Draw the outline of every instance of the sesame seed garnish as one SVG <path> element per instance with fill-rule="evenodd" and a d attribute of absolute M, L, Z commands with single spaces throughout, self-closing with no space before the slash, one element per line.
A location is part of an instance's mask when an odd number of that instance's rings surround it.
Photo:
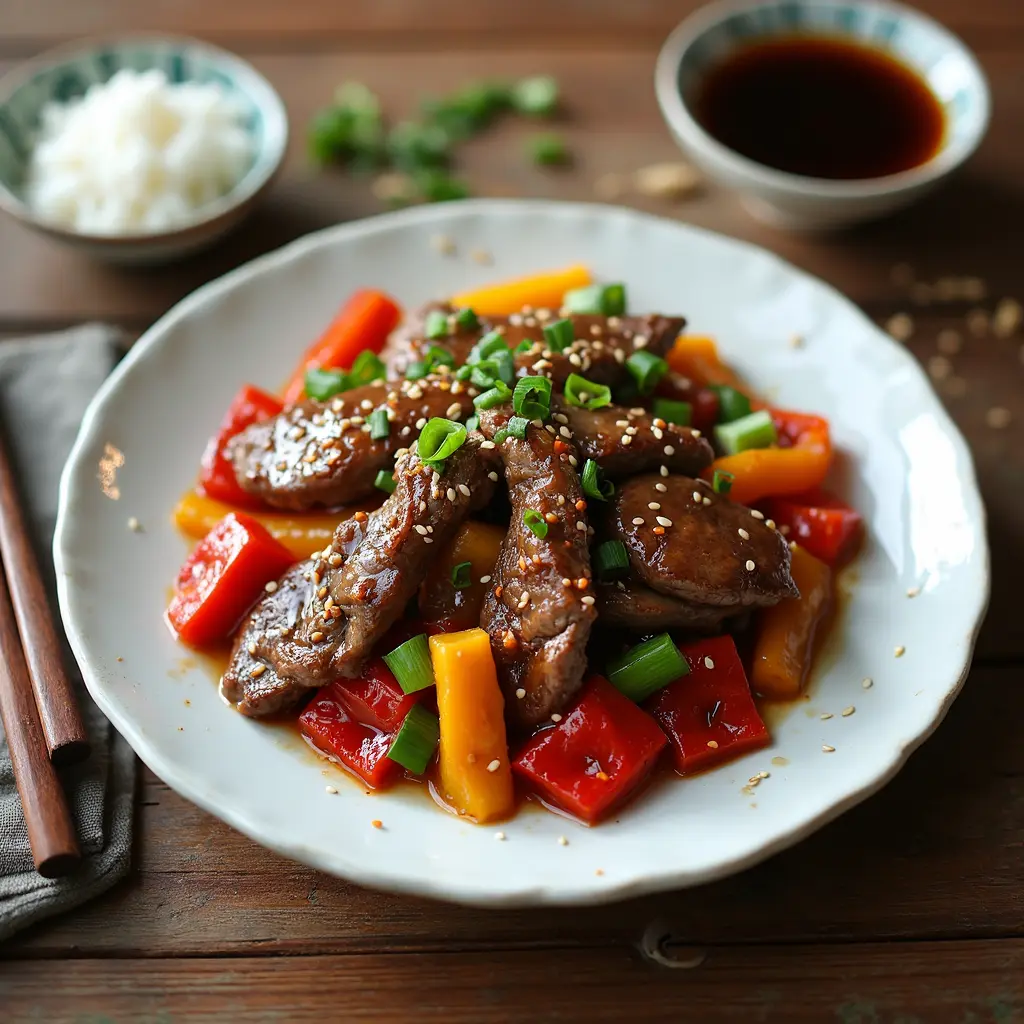
<path fill-rule="evenodd" d="M 804 337 L 796 332 L 789 337 L 789 344 L 791 348 L 799 348 L 803 346 L 804 342 Z"/>
<path fill-rule="evenodd" d="M 310 640 L 315 643 L 321 641 L 324 637 L 324 633 L 318 630 L 314 631 L 310 634 Z"/>
<path fill-rule="evenodd" d="M 765 520 L 765 525 L 770 529 L 775 529 L 776 527 L 774 520 L 769 518 L 769 519 Z"/>
<path fill-rule="evenodd" d="M 261 663 L 253 666 L 249 671 L 250 677 L 257 678 L 266 672 L 267 666 Z"/>
<path fill-rule="evenodd" d="M 696 490 L 692 492 L 692 496 L 695 502 L 701 502 L 703 497 L 700 492 Z"/>
<path fill-rule="evenodd" d="M 419 534 L 424 536 L 428 533 L 426 527 L 420 524 L 414 524 L 413 529 Z"/>
<path fill-rule="evenodd" d="M 521 699 L 525 698 L 526 694 L 526 690 L 521 687 L 516 689 L 515 693 L 516 699 Z"/>
<path fill-rule="evenodd" d="M 833 713 L 828 712 L 820 714 L 820 720 L 825 721 L 832 719 L 834 717 Z"/>
<path fill-rule="evenodd" d="M 140 522 L 136 516 L 130 516 L 127 521 L 127 526 L 130 531 L 137 533 L 142 531 L 142 527 Z"/>
<path fill-rule="evenodd" d="M 751 511 L 751 516 L 756 519 L 764 520 L 764 515 L 759 510 L 753 509 Z"/>
<path fill-rule="evenodd" d="M 696 438 L 700 438 L 702 436 L 702 432 L 698 429 L 692 427 L 690 432 L 692 437 Z"/>
<path fill-rule="evenodd" d="M 750 538 L 749 532 L 742 528 L 738 528 L 738 535 L 744 540 L 749 540 Z"/>
<path fill-rule="evenodd" d="M 449 487 L 446 492 L 446 495 L 449 501 L 454 502 L 456 499 L 456 492 L 453 488 Z"/>
<path fill-rule="evenodd" d="M 595 598 L 591 595 L 587 595 L 581 598 L 581 603 L 589 608 L 595 604 Z"/>
<path fill-rule="evenodd" d="M 552 722 L 557 723 L 562 720 L 562 715 L 557 713 L 553 713 L 550 717 Z"/>
<path fill-rule="evenodd" d="M 624 434 L 621 438 L 621 444 L 626 447 L 632 443 L 632 437 L 628 434 Z"/>
<path fill-rule="evenodd" d="M 667 492 L 667 486 L 659 481 L 655 486 L 656 491 L 663 493 Z"/>
<path fill-rule="evenodd" d="M 498 478 L 497 472 L 493 471 L 488 473 L 488 479 L 493 482 L 497 482 Z"/>
<path fill-rule="evenodd" d="M 745 564 L 746 569 L 749 571 L 755 571 L 756 566 L 753 560 L 748 559 Z"/>
<path fill-rule="evenodd" d="M 499 770 L 501 763 L 499 759 L 495 757 L 487 766 L 487 772 L 493 773 Z"/>
<path fill-rule="evenodd" d="M 530 601 L 530 594 L 528 591 L 524 591 L 521 596 L 517 604 L 517 609 L 522 610 L 526 608 Z"/>
<path fill-rule="evenodd" d="M 328 595 L 328 589 L 325 585 L 318 590 L 317 596 L 321 601 Z"/>
<path fill-rule="evenodd" d="M 327 794 L 334 795 L 338 794 L 338 789 L 331 785 L 326 785 L 325 790 Z"/>
<path fill-rule="evenodd" d="M 458 486 L 458 490 L 463 496 L 467 497 L 471 497 L 471 490 L 467 484 L 461 482 Z"/>
<path fill-rule="evenodd" d="M 482 584 L 487 584 L 491 582 L 492 576 L 490 575 L 480 576 L 479 582 Z"/>
<path fill-rule="evenodd" d="M 480 443 L 480 449 L 489 450 L 493 449 L 496 447 L 494 442 L 490 440 L 486 440 Z"/>
<path fill-rule="evenodd" d="M 704 660 L 704 664 L 707 669 L 711 670 L 715 667 L 713 659 L 709 656 L 705 656 Z"/>
<path fill-rule="evenodd" d="M 632 520 L 632 524 L 637 526 L 641 526 L 645 524 L 645 520 L 641 517 L 634 517 Z"/>
<path fill-rule="evenodd" d="M 436 234 L 431 236 L 430 243 L 431 247 L 438 253 L 442 255 L 453 255 L 456 251 L 456 244 L 450 236 L 443 234 Z"/>
<path fill-rule="evenodd" d="M 664 436 L 664 433 L 662 429 L 657 427 L 652 427 L 652 433 L 656 440 L 662 440 Z"/>
<path fill-rule="evenodd" d="M 842 717 L 849 717 L 855 713 L 855 707 L 851 705 L 843 709 L 842 713 Z"/>
<path fill-rule="evenodd" d="M 920 594 L 920 587 L 916 586 L 911 586 L 913 587 L 908 588 L 905 595 L 909 598 L 914 598 Z"/>
<path fill-rule="evenodd" d="M 663 450 L 665 455 L 669 457 L 673 456 L 675 453 L 675 448 L 671 445 L 666 445 Z"/>
<path fill-rule="evenodd" d="M 671 520 L 666 517 L 660 515 L 655 517 L 658 525 L 666 528 L 671 527 L 673 524 Z"/>
<path fill-rule="evenodd" d="M 568 845 L 568 839 L 564 836 L 559 836 L 557 841 L 560 846 L 564 846 Z"/>
<path fill-rule="evenodd" d="M 257 650 L 257 645 L 254 641 L 250 641 L 247 646 L 248 653 L 251 655 L 255 655 Z"/>
<path fill-rule="evenodd" d="M 669 471 L 668 466 L 662 465 L 659 470 L 661 477 L 669 477 Z"/>
<path fill-rule="evenodd" d="M 584 520 L 579 520 L 576 524 L 577 530 L 585 532 L 587 529 L 587 525 Z"/>
<path fill-rule="evenodd" d="M 453 403 L 446 409 L 446 418 L 453 420 L 457 420 L 461 417 L 462 408 L 459 403 Z"/>
<path fill-rule="evenodd" d="M 904 645 L 899 645 L 894 648 L 894 655 L 897 659 L 904 655 L 906 649 Z"/>
<path fill-rule="evenodd" d="M 870 689 L 873 685 L 873 679 L 869 677 L 865 677 L 862 681 L 861 685 L 865 689 Z"/>
<path fill-rule="evenodd" d="M 568 457 L 568 461 L 571 466 L 575 468 L 578 464 L 577 460 L 571 453 Z"/>
<path fill-rule="evenodd" d="M 653 501 L 648 503 L 648 508 L 651 510 L 657 511 L 661 509 L 661 504 Z"/>
<path fill-rule="evenodd" d="M 265 592 L 271 594 L 275 592 L 278 588 L 278 582 L 271 580 L 266 583 L 264 588 Z"/>
<path fill-rule="evenodd" d="M 830 753 L 835 752 L 836 747 L 826 744 L 822 744 L 822 751 L 826 753 Z"/>
<path fill-rule="evenodd" d="M 507 835 L 503 831 L 499 831 L 494 834 L 494 839 L 497 841 L 505 841 Z"/>

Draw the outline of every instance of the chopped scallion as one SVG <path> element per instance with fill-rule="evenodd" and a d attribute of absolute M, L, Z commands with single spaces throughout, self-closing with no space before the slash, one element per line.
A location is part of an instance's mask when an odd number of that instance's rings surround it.
<path fill-rule="evenodd" d="M 324 401 L 339 393 L 349 389 L 350 385 L 347 374 L 339 370 L 326 370 L 317 368 L 306 370 L 305 379 L 305 391 L 309 397 L 317 400 Z"/>
<path fill-rule="evenodd" d="M 519 379 L 513 393 L 513 405 L 515 413 L 529 420 L 546 420 L 550 414 L 550 407 L 552 384 L 550 378 L 528 376 Z"/>
<path fill-rule="evenodd" d="M 709 385 L 710 389 L 718 395 L 719 403 L 718 423 L 728 423 L 743 418 L 751 413 L 751 404 L 748 397 L 733 387 L 726 385 Z"/>
<path fill-rule="evenodd" d="M 361 351 L 354 361 L 348 375 L 351 387 L 357 387 L 385 377 L 386 369 L 384 362 L 372 351 L 368 349 Z"/>
<path fill-rule="evenodd" d="M 563 138 L 555 133 L 549 133 L 533 137 L 529 143 L 529 154 L 533 162 L 541 166 L 554 166 L 565 165 L 571 162 L 571 154 Z"/>
<path fill-rule="evenodd" d="M 430 345 L 426 354 L 425 361 L 428 372 L 432 372 L 438 366 L 442 365 L 454 368 L 455 362 L 454 356 L 448 350 L 436 345 Z"/>
<path fill-rule="evenodd" d="M 529 425 L 529 421 L 523 417 L 516 416 L 512 416 L 508 421 L 506 425 L 498 434 L 495 439 L 497 443 L 501 443 L 506 437 L 510 436 L 518 440 L 525 440 L 526 430 Z"/>
<path fill-rule="evenodd" d="M 626 360 L 626 367 L 633 378 L 641 394 L 650 394 L 668 371 L 668 365 L 665 360 L 645 350 L 641 349 L 632 353 Z"/>
<path fill-rule="evenodd" d="M 471 349 L 466 360 L 468 364 L 475 364 L 487 359 L 496 353 L 502 351 L 508 351 L 508 347 L 501 334 L 495 331 L 490 331 L 482 337 Z"/>
<path fill-rule="evenodd" d="M 719 424 L 715 428 L 715 439 L 725 454 L 736 454 L 745 450 L 769 447 L 777 441 L 777 434 L 770 413 L 766 410 L 760 410 L 728 423 Z"/>
<path fill-rule="evenodd" d="M 381 469 L 377 474 L 374 481 L 374 486 L 379 489 L 388 493 L 394 493 L 397 484 L 393 476 L 393 470 Z"/>
<path fill-rule="evenodd" d="M 414 704 L 407 714 L 387 751 L 387 757 L 401 765 L 414 775 L 423 775 L 434 756 L 439 740 L 439 718 L 420 704 Z"/>
<path fill-rule="evenodd" d="M 593 554 L 593 564 L 597 577 L 603 581 L 616 579 L 625 575 L 629 567 L 628 551 L 621 540 L 610 540 L 604 542 L 597 547 Z"/>
<path fill-rule="evenodd" d="M 723 495 L 728 495 L 730 491 L 735 477 L 733 473 L 717 469 L 713 471 L 712 486 L 713 492 Z"/>
<path fill-rule="evenodd" d="M 665 422 L 687 427 L 692 422 L 692 404 L 685 401 L 662 398 L 654 398 L 652 411 L 654 418 L 662 418 Z"/>
<path fill-rule="evenodd" d="M 472 331 L 478 329 L 480 325 L 479 320 L 473 309 L 469 307 L 465 307 L 456 312 L 455 317 L 455 322 L 459 328 L 468 331 Z"/>
<path fill-rule="evenodd" d="M 534 509 L 526 509 L 523 514 L 523 521 L 527 528 L 537 537 L 541 539 L 547 538 L 548 530 L 548 525 L 542 513 Z"/>
<path fill-rule="evenodd" d="M 406 379 L 413 381 L 421 379 L 429 374 L 429 369 L 427 363 L 416 361 L 411 363 L 406 367 L 405 374 Z"/>
<path fill-rule="evenodd" d="M 622 656 L 609 663 L 607 667 L 607 677 L 620 691 L 635 702 L 640 703 L 661 688 L 689 673 L 689 666 L 685 658 L 667 633 L 663 633 L 633 647 Z"/>
<path fill-rule="evenodd" d="M 446 337 L 449 332 L 447 315 L 443 312 L 439 310 L 432 310 L 426 315 L 424 329 L 426 338 L 434 340 Z"/>
<path fill-rule="evenodd" d="M 624 284 L 616 283 L 605 285 L 593 285 L 569 291 L 563 296 L 563 306 L 569 313 L 611 316 L 620 316 L 625 313 L 626 297 Z"/>
<path fill-rule="evenodd" d="M 467 432 L 465 425 L 448 419 L 434 417 L 429 420 L 422 430 L 417 442 L 417 452 L 424 463 L 441 472 L 445 460 L 457 451 L 466 440 Z"/>
<path fill-rule="evenodd" d="M 452 585 L 454 589 L 459 590 L 464 589 L 470 586 L 472 582 L 471 576 L 472 564 L 470 561 L 464 561 L 452 567 L 450 576 Z"/>
<path fill-rule="evenodd" d="M 611 389 L 607 386 L 594 383 L 577 374 L 573 373 L 568 376 L 564 388 L 565 400 L 571 405 L 582 407 L 589 410 L 595 410 L 611 404 Z"/>
<path fill-rule="evenodd" d="M 606 501 L 613 495 L 615 490 L 614 486 L 610 481 L 606 481 L 600 468 L 595 460 L 587 459 L 581 477 L 581 483 L 584 494 L 588 497 L 597 500 Z"/>
<path fill-rule="evenodd" d="M 524 355 L 533 349 L 534 345 L 538 344 L 534 339 L 526 338 L 518 344 L 513 351 L 515 355 Z"/>
<path fill-rule="evenodd" d="M 466 429 L 471 432 L 479 429 L 480 419 L 478 415 L 474 413 L 466 419 Z"/>
<path fill-rule="evenodd" d="M 411 693 L 431 686 L 435 683 L 427 637 L 426 634 L 419 634 L 399 646 L 384 656 L 384 660 L 405 693 Z"/>
<path fill-rule="evenodd" d="M 550 352 L 559 353 L 572 344 L 574 340 L 574 331 L 572 321 L 567 318 L 563 318 L 543 326 L 543 335 Z"/>
<path fill-rule="evenodd" d="M 518 112 L 535 116 L 550 116 L 557 109 L 559 92 L 557 81 L 550 75 L 542 75 L 525 78 L 519 81 L 511 88 L 511 102 Z"/>
<path fill-rule="evenodd" d="M 390 430 L 390 422 L 385 408 L 381 407 L 373 411 L 367 419 L 370 429 L 369 433 L 372 440 L 376 441 L 385 439 L 389 436 Z"/>
<path fill-rule="evenodd" d="M 512 395 L 511 389 L 500 380 L 496 380 L 490 389 L 475 397 L 473 401 L 476 408 L 486 410 L 502 404 L 508 401 Z"/>

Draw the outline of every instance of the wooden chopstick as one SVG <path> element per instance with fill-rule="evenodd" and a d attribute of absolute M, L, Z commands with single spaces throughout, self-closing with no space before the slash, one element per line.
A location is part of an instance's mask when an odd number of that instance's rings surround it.
<path fill-rule="evenodd" d="M 53 878 L 68 874 L 80 862 L 80 853 L 74 828 L 63 790 L 46 746 L 8 590 L 4 580 L 0 581 L 0 710 L 36 869 L 44 877 Z"/>
<path fill-rule="evenodd" d="M 89 742 L 71 682 L 66 672 L 43 581 L 18 499 L 18 492 L 4 440 L 0 434 L 0 549 L 10 597 L 40 723 L 50 758 L 55 764 L 64 765 L 81 761 L 89 755 Z"/>

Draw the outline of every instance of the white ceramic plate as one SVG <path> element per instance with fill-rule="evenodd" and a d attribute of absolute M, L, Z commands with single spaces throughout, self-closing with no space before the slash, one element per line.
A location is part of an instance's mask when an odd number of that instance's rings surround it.
<path fill-rule="evenodd" d="M 989 592 L 984 513 L 967 448 L 911 357 L 831 288 L 751 246 L 675 223 L 607 207 L 533 202 L 478 201 L 417 209 L 329 229 L 255 261 L 193 293 L 148 331 L 104 386 L 89 410 L 64 476 L 55 548 L 61 611 L 92 696 L 149 766 L 179 792 L 266 846 L 321 869 L 368 885 L 480 904 L 588 903 L 703 882 L 749 866 L 801 838 L 883 785 L 942 718 L 962 683 Z M 632 309 L 686 313 L 693 329 L 716 335 L 727 357 L 777 404 L 828 415 L 841 452 L 840 490 L 866 517 L 870 534 L 839 629 L 824 654 L 809 700 L 774 724 L 774 746 L 694 780 L 661 783 L 607 824 L 589 830 L 549 813 L 529 811 L 501 827 L 508 840 L 446 814 L 411 790 L 376 797 L 317 761 L 283 731 L 244 718 L 222 704 L 210 673 L 173 642 L 162 619 L 170 583 L 187 547 L 168 519 L 175 500 L 193 481 L 204 444 L 242 381 L 273 388 L 287 375 L 301 351 L 356 286 L 383 286 L 409 305 L 477 283 L 573 262 L 588 263 L 599 278 L 627 281 Z M 116 475 L 119 500 L 106 495 L 97 474 L 108 444 L 124 454 Z M 459 256 L 441 257 L 430 243 L 439 231 L 456 239 Z M 752 795 L 741 790 L 759 769 L 772 773 Z M 474 249 L 494 254 L 491 267 L 469 258 Z M 141 520 L 143 532 L 128 531 L 131 515 Z M 794 333 L 807 339 L 800 349 L 788 344 Z"/>

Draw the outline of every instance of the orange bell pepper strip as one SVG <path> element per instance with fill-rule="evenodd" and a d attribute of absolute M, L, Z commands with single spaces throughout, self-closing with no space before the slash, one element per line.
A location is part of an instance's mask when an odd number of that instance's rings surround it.
<path fill-rule="evenodd" d="M 779 438 L 779 444 L 770 448 L 752 449 L 717 459 L 702 474 L 706 480 L 712 480 L 716 469 L 733 475 L 730 498 L 744 505 L 765 497 L 797 494 L 819 487 L 828 472 L 832 459 L 832 448 L 828 421 L 818 416 L 773 409 L 771 413 Z"/>
<path fill-rule="evenodd" d="M 305 352 L 298 367 L 283 392 L 283 400 L 287 405 L 299 401 L 303 396 L 305 388 L 305 375 L 308 370 L 319 368 L 348 369 L 360 352 L 367 349 L 379 354 L 386 343 L 389 335 L 401 319 L 402 311 L 395 301 L 382 292 L 370 289 L 360 289 L 351 296 L 325 331 Z"/>
<path fill-rule="evenodd" d="M 671 370 L 687 378 L 694 384 L 700 387 L 711 385 L 728 385 L 742 392 L 751 398 L 753 408 L 764 407 L 756 403 L 748 386 L 719 356 L 716 344 L 711 337 L 685 334 L 679 336 L 665 357 Z"/>
<path fill-rule="evenodd" d="M 833 602 L 833 574 L 832 569 L 797 544 L 792 550 L 791 574 L 800 592 L 799 598 L 785 600 L 760 612 L 756 622 L 756 638 L 751 666 L 750 681 L 753 690 L 771 699 L 792 700 L 798 697 L 806 684 L 813 660 L 816 637 L 820 627 L 830 613 Z"/>
<path fill-rule="evenodd" d="M 508 315 L 519 312 L 525 305 L 556 310 L 561 306 L 565 292 L 592 284 L 592 278 L 588 267 L 575 265 L 560 270 L 550 271 L 484 286 L 466 291 L 452 297 L 450 301 L 455 308 L 470 307 L 478 314 L 488 316 Z"/>

